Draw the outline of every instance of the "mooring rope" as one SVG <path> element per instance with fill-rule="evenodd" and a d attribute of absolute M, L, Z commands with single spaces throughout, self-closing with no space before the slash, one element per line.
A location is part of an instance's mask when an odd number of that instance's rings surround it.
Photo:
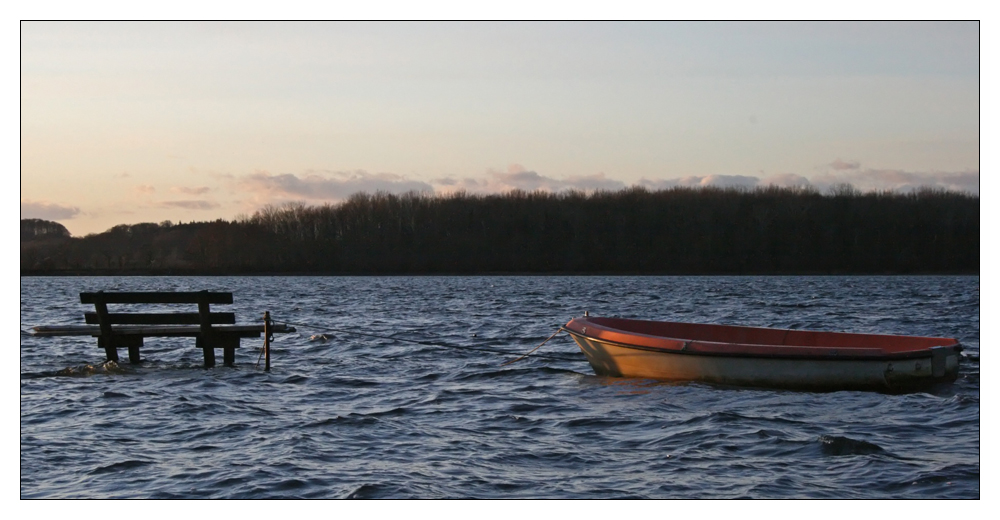
<path fill-rule="evenodd" d="M 262 357 L 264 354 L 264 350 L 263 345 L 260 350 L 259 356 L 254 368 L 255 370 L 259 368 L 260 361 Z"/>
<path fill-rule="evenodd" d="M 273 334 L 265 338 L 265 345 L 261 349 L 257 362 L 255 365 L 255 369 L 259 368 L 260 362 L 265 353 L 269 347 L 269 342 L 273 341 Z M 273 326 L 274 320 L 269 318 L 269 313 L 265 313 L 265 317 L 263 318 L 267 325 L 264 329 L 268 329 Z M 269 331 L 265 333 L 269 335 Z M 267 367 L 266 370 L 270 370 Z"/>
<path fill-rule="evenodd" d="M 404 342 L 426 346 L 444 348 L 449 348 L 485 352 L 507 356 L 516 355 L 516 353 L 501 350 L 452 344 L 439 341 L 433 342 L 410 339 L 338 328 L 326 326 L 322 327 L 301 323 L 281 321 L 289 325 L 308 328 L 322 332 L 336 332 L 344 334 L 372 337 L 387 340 Z M 505 363 L 500 366 L 505 366 L 525 358 L 533 353 L 564 330 L 561 326 L 555 333 L 533 349 L 514 360 Z M 563 361 L 579 362 L 587 360 L 581 358 L 574 358 L 535 353 L 533 357 Z"/>
<path fill-rule="evenodd" d="M 513 360 L 501 364 L 501 366 L 506 366 L 526 358 L 531 354 L 540 348 L 544 345 L 549 341 L 565 330 L 565 329 L 559 326 L 559 329 L 540 344 L 530 351 L 519 357 Z"/>

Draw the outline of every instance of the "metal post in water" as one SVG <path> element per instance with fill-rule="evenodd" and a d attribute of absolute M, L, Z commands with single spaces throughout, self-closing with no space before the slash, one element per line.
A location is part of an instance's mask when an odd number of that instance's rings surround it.
<path fill-rule="evenodd" d="M 265 364 L 265 371 L 270 372 L 270 350 L 271 328 L 271 321 L 269 311 L 265 311 L 264 318 L 264 342 Z"/>

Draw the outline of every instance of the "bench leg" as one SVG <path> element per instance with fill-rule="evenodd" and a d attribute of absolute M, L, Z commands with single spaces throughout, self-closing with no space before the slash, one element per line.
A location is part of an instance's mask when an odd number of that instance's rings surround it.
<path fill-rule="evenodd" d="M 129 357 L 129 362 L 132 364 L 138 364 L 141 362 L 140 355 L 140 351 L 139 346 L 131 345 L 128 347 Z"/>
<path fill-rule="evenodd" d="M 204 362 L 205 368 L 211 368 L 215 366 L 215 355 L 214 348 L 210 347 L 205 347 L 207 348 L 203 348 L 204 356 Z"/>
<path fill-rule="evenodd" d="M 214 346 L 213 342 L 199 336 L 196 339 L 196 348 L 202 349 L 204 354 L 204 364 L 205 368 L 213 368 L 215 365 L 215 359 Z"/>
<path fill-rule="evenodd" d="M 106 353 L 107 361 L 119 362 L 116 343 L 109 338 L 103 337 L 98 337 L 98 346 L 103 347 Z"/>
<path fill-rule="evenodd" d="M 224 349 L 224 366 L 233 366 L 235 362 L 235 347 L 225 346 Z"/>

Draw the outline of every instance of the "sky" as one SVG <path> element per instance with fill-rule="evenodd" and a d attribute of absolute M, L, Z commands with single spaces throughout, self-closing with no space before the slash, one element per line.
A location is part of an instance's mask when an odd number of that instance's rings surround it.
<path fill-rule="evenodd" d="M 336 203 L 356 192 L 496 193 L 516 189 L 557 191 L 685 186 L 811 186 L 821 191 L 845 182 L 863 190 L 912 190 L 924 185 L 979 194 L 980 38 L 978 22 L 573 22 L 437 22 L 236 22 L 20 22 L 20 217 L 60 221 L 77 237 L 125 223 L 228 219 L 284 202 Z"/>

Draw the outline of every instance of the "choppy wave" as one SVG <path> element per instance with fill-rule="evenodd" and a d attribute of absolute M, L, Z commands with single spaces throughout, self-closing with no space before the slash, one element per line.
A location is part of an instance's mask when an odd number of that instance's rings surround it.
<path fill-rule="evenodd" d="M 41 338 L 21 334 L 21 498 L 979 498 L 979 277 L 523 277 L 303 277 L 21 278 L 21 327 L 83 320 L 77 293 L 88 290 L 233 290 L 239 321 L 251 321 L 267 309 L 280 320 L 508 352 L 509 356 L 305 329 L 275 338 L 271 373 L 256 369 L 259 343 L 245 339 L 234 367 L 203 368 L 192 339 L 148 338 L 140 365 L 106 363 L 92 338 Z M 811 393 L 597 377 L 568 338 L 558 336 L 541 350 L 554 358 L 532 357 L 503 367 L 584 309 L 601 316 L 958 337 L 965 347 L 959 381 L 930 391 L 899 395 L 859 392 Z"/>

